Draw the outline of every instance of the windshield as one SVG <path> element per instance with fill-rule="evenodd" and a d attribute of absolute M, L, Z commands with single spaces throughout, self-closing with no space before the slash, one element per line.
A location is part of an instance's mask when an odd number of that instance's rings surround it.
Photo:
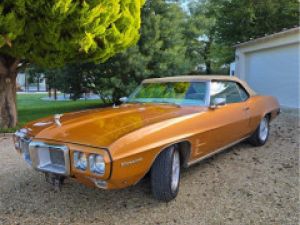
<path fill-rule="evenodd" d="M 207 82 L 169 82 L 167 83 L 144 83 L 139 86 L 133 93 L 129 98 L 127 102 L 130 103 L 164 103 L 184 105 L 193 105 L 202 106 L 207 105 Z"/>

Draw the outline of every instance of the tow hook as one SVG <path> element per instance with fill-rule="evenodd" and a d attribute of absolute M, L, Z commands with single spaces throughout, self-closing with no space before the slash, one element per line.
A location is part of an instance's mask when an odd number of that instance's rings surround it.
<path fill-rule="evenodd" d="M 49 184 L 53 185 L 55 191 L 61 191 L 62 187 L 62 186 L 64 183 L 65 177 L 60 175 L 49 173 L 45 173 L 45 176 L 46 182 L 51 183 Z"/>

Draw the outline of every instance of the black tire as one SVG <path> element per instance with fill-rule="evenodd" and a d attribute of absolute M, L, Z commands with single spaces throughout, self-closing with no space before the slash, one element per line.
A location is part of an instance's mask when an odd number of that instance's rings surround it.
<path fill-rule="evenodd" d="M 175 198 L 177 195 L 179 190 L 180 176 L 180 157 L 179 152 L 176 146 L 172 146 L 162 151 L 156 159 L 151 169 L 151 188 L 153 196 L 158 200 L 168 202 Z M 177 165 L 179 163 L 178 167 L 175 168 L 179 170 L 179 173 L 176 169 L 176 176 L 172 176 L 174 170 L 173 163 Z M 174 180 L 173 185 L 171 184 Z M 175 183 L 177 184 L 175 188 Z"/>
<path fill-rule="evenodd" d="M 270 127 L 269 126 L 269 120 L 270 122 L 269 116 L 265 116 L 261 121 L 254 133 L 251 136 L 248 140 L 249 143 L 254 146 L 260 146 L 264 145 L 267 141 L 268 140 Z M 264 122 L 266 123 L 266 134 L 264 135 L 262 135 L 262 132 L 261 127 Z"/>

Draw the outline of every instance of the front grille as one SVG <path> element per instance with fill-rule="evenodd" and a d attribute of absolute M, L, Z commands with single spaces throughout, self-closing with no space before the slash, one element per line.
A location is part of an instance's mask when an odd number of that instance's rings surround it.
<path fill-rule="evenodd" d="M 32 160 L 32 164 L 35 169 L 42 171 L 47 172 L 64 175 L 69 175 L 70 171 L 69 155 L 69 151 L 67 147 L 64 145 L 59 145 L 49 144 L 41 142 L 31 142 L 29 146 L 30 155 Z"/>
<path fill-rule="evenodd" d="M 63 151 L 53 150 L 51 151 L 50 149 L 50 157 L 51 163 L 58 165 L 64 166 L 65 164 L 64 156 Z"/>

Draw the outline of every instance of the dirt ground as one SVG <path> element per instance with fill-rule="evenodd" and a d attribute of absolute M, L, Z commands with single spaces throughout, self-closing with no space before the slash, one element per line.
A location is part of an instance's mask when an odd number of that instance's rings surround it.
<path fill-rule="evenodd" d="M 205 225 L 222 224 L 238 225 L 255 224 L 294 225 L 299 224 L 299 120 L 296 112 L 283 113 L 271 124 L 271 134 L 268 142 L 264 147 L 254 148 L 246 143 L 242 143 L 228 150 L 198 164 L 182 172 L 180 191 L 178 197 L 170 203 L 162 203 L 152 199 L 147 178 L 135 186 L 124 190 L 112 191 L 105 191 L 97 189 L 90 189 L 71 180 L 67 181 L 61 192 L 55 192 L 49 184 L 45 182 L 43 174 L 33 171 L 18 155 L 14 150 L 11 138 L 0 138 L 0 224 L 103 224 L 126 224 L 130 225 L 139 224 L 183 224 L 192 225 L 201 224 Z"/>

